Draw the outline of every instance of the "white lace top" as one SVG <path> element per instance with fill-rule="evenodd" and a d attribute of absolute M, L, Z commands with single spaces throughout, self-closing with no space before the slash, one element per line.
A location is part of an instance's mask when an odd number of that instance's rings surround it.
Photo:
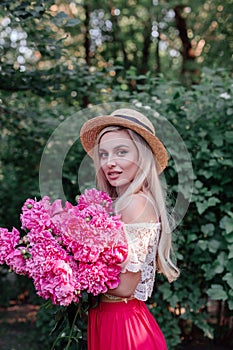
<path fill-rule="evenodd" d="M 156 252 L 158 244 L 161 227 L 161 223 L 136 223 L 132 224 L 124 224 L 125 230 L 128 243 L 128 257 L 125 263 L 122 268 L 123 274 L 127 270 L 132 272 L 136 272 L 141 271 L 141 279 L 135 290 L 134 297 L 140 300 L 145 301 L 151 296 L 153 289 L 154 282 L 155 278 L 156 268 Z"/>

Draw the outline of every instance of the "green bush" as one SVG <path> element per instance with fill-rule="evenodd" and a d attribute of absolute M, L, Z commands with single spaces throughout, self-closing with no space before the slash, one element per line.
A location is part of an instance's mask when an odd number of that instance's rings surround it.
<path fill-rule="evenodd" d="M 161 276 L 157 276 L 155 292 L 147 304 L 162 329 L 167 340 L 169 350 L 177 348 L 181 342 L 190 339 L 198 328 L 207 338 L 213 338 L 217 341 L 230 341 L 230 318 L 233 312 L 233 282 L 232 273 L 233 267 L 232 182 L 232 116 L 233 112 L 232 93 L 233 82 L 228 72 L 223 70 L 211 71 L 207 69 L 203 70 L 201 82 L 188 89 L 175 82 L 167 82 L 162 77 L 155 77 L 150 73 L 139 77 L 135 76 L 132 67 L 126 74 L 126 78 L 119 81 L 109 79 L 104 82 L 104 92 L 93 87 L 104 79 L 102 74 L 93 74 L 91 99 L 94 104 L 106 102 L 114 103 L 120 101 L 137 108 L 152 118 L 160 136 L 164 139 L 171 155 L 165 177 L 169 191 L 168 201 L 173 207 L 178 193 L 180 202 L 185 206 L 189 205 L 187 213 L 175 231 L 174 237 L 177 262 L 181 270 L 181 277 L 171 285 Z M 55 97 L 49 100 L 29 94 L 25 97 L 23 105 L 18 95 L 14 93 L 14 97 L 9 93 L 8 98 L 11 103 L 6 103 L 6 109 L 2 111 L 2 153 L 0 179 L 1 188 L 0 199 L 3 204 L 0 210 L 0 226 L 10 227 L 19 225 L 18 219 L 21 205 L 26 198 L 40 196 L 38 182 L 39 164 L 44 147 L 51 133 L 61 121 L 79 110 L 82 103 L 77 99 L 77 106 L 64 101 L 52 108 Z M 79 145 L 74 145 L 65 163 L 63 176 L 65 191 L 70 201 L 76 193 L 78 163 L 83 156 Z M 175 142 L 174 130 L 178 133 L 185 144 L 192 161 L 192 168 L 188 158 L 183 157 L 182 142 Z M 50 324 L 51 314 L 46 315 L 46 311 L 41 311 L 44 315 L 40 319 L 40 326 Z M 210 308 L 217 305 L 216 311 L 210 313 Z M 182 214 L 177 207 L 176 219 Z M 135 80 L 134 89 L 131 88 L 132 80 Z M 167 121 L 173 127 L 167 128 Z M 5 298 L 1 292 L 1 301 Z M 176 175 L 178 169 L 181 176 Z"/>
<path fill-rule="evenodd" d="M 181 158 L 178 171 L 182 172 L 181 196 L 187 201 L 190 193 L 192 192 L 189 208 L 174 237 L 177 250 L 178 264 L 181 270 L 181 276 L 175 283 L 171 284 L 161 279 L 151 301 L 152 311 L 156 316 L 167 338 L 169 349 L 173 349 L 181 341 L 181 337 L 187 339 L 191 337 L 196 328 L 200 329 L 205 336 L 222 342 L 227 341 L 229 346 L 231 330 L 230 327 L 230 318 L 233 314 L 233 280 L 232 273 L 233 269 L 232 250 L 233 246 L 232 179 L 232 148 L 233 138 L 232 121 L 233 109 L 232 94 L 233 82 L 228 73 L 223 70 L 213 71 L 205 69 L 202 74 L 202 82 L 188 90 L 174 82 L 167 83 L 157 79 L 150 80 L 150 76 L 144 77 L 144 84 L 139 86 L 138 92 L 135 93 L 137 105 L 143 104 L 140 109 L 145 111 L 150 109 L 167 118 L 179 133 L 184 141 L 192 161 L 193 170 L 185 171 L 187 160 Z M 172 157 L 167 170 L 168 184 L 175 197 L 177 194 L 177 176 L 174 166 L 177 160 Z M 179 154 L 180 144 L 174 144 L 170 143 L 169 148 L 173 147 L 173 155 Z M 163 130 L 165 138 L 173 140 L 175 136 Z M 210 309 L 212 305 L 216 305 L 214 314 L 210 314 Z M 190 190 L 186 187 L 190 185 L 194 185 Z"/>

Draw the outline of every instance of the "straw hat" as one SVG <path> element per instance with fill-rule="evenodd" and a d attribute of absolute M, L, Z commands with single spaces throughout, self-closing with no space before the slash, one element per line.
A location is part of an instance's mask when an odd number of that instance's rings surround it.
<path fill-rule="evenodd" d="M 81 129 L 80 133 L 80 137 L 84 150 L 88 153 L 91 158 L 93 158 L 93 153 L 97 136 L 101 130 L 108 126 L 120 126 L 131 129 L 136 132 L 144 138 L 149 145 L 156 158 L 158 165 L 158 173 L 160 173 L 165 169 L 167 165 L 168 159 L 167 151 L 162 143 L 155 135 L 155 130 L 153 125 L 147 117 L 135 110 L 131 109 L 118 109 L 111 113 L 111 115 L 105 115 L 96 117 L 91 119 L 84 123 Z"/>

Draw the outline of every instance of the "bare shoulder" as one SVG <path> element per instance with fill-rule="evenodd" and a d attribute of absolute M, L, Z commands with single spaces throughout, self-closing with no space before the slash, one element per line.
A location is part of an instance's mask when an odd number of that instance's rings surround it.
<path fill-rule="evenodd" d="M 139 194 L 133 194 L 129 199 L 125 205 L 121 213 L 122 217 L 122 220 L 126 223 L 130 223 L 149 222 L 156 222 L 156 216 L 155 209 L 152 202 L 151 201 L 147 196 Z"/>

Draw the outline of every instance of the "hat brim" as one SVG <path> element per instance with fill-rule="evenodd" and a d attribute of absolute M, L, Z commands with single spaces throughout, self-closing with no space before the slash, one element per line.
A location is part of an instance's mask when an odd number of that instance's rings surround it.
<path fill-rule="evenodd" d="M 150 147 L 157 161 L 157 170 L 159 174 L 163 172 L 167 165 L 168 161 L 168 155 L 166 150 L 162 142 L 158 138 L 145 128 L 129 120 L 121 119 L 111 115 L 106 115 L 102 116 L 95 117 L 87 121 L 82 127 L 80 131 L 80 138 L 84 149 L 92 159 L 93 157 L 95 144 L 97 137 L 101 130 L 108 126 L 120 126 L 131 129 L 143 137 Z"/>

